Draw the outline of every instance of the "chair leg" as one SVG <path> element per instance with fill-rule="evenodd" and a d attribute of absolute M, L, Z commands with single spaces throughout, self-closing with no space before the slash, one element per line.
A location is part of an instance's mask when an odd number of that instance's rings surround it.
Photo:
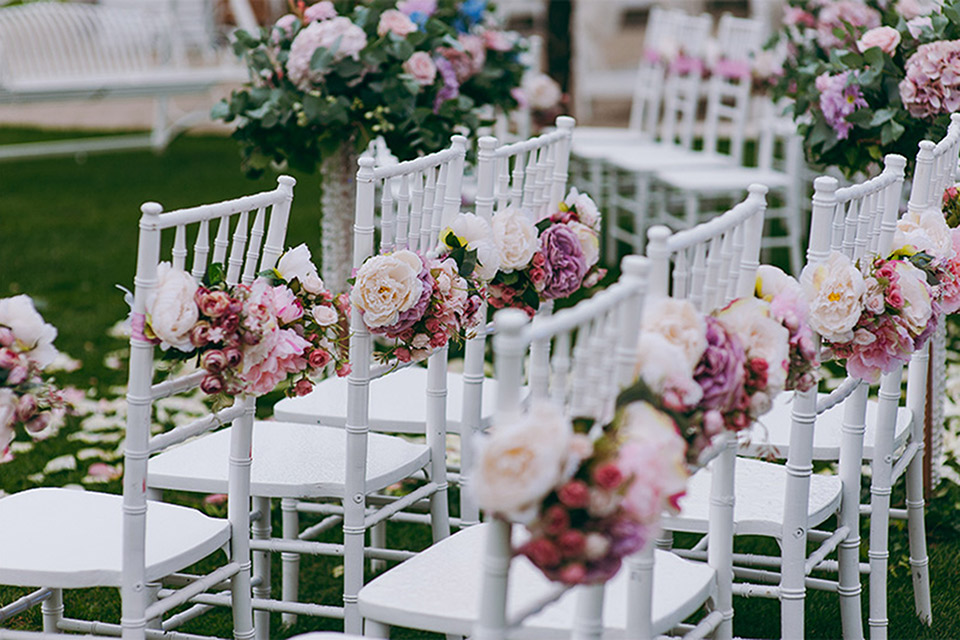
<path fill-rule="evenodd" d="M 282 586 L 281 595 L 283 602 L 297 602 L 299 598 L 299 582 L 300 554 L 284 552 L 281 554 L 282 570 Z M 299 532 L 299 516 L 296 499 L 281 499 L 282 527 L 282 537 L 286 540 L 297 540 Z M 283 625 L 288 626 L 295 624 L 297 620 L 297 614 L 283 613 L 281 619 Z"/>
<path fill-rule="evenodd" d="M 390 627 L 382 623 L 369 619 L 364 619 L 364 636 L 372 638 L 387 639 L 390 637 Z"/>
<path fill-rule="evenodd" d="M 382 549 L 386 548 L 386 522 L 379 522 L 370 529 L 370 547 Z M 382 571 L 386 568 L 386 561 L 379 559 L 370 559 L 370 565 L 371 571 L 375 573 Z"/>
<path fill-rule="evenodd" d="M 886 640 L 888 628 L 887 607 L 887 578 L 889 551 L 889 516 L 891 489 L 893 448 L 893 427 L 878 410 L 872 469 L 869 559 L 870 567 L 870 601 L 868 622 L 871 640 Z M 882 377 L 878 400 L 883 410 L 887 406 L 897 407 L 899 403 L 902 368 L 898 367 L 895 371 Z M 894 421 L 897 413 L 893 413 Z"/>
<path fill-rule="evenodd" d="M 430 497 L 431 522 L 433 541 L 436 542 L 450 536 L 449 496 L 446 472 L 446 419 L 444 405 L 431 405 L 428 411 L 426 426 L 427 443 L 431 451 L 431 458 L 428 468 L 428 476 L 430 480 L 437 483 L 438 488 Z M 448 356 L 447 349 L 441 349 L 429 358 L 428 369 L 427 393 L 433 397 L 445 397 L 447 393 L 446 385 Z"/>
<path fill-rule="evenodd" d="M 645 237 L 647 222 L 647 214 L 649 202 L 651 181 L 649 174 L 643 173 L 638 173 L 635 177 L 635 191 L 634 196 L 635 200 L 633 204 L 634 231 L 633 235 L 634 239 L 633 248 L 634 253 L 638 255 L 642 255 L 645 243 Z"/>
<path fill-rule="evenodd" d="M 842 440 L 839 464 L 839 473 L 842 483 L 842 495 L 838 523 L 849 528 L 848 533 L 838 548 L 838 592 L 844 640 L 862 640 L 863 634 L 861 603 L 861 578 L 859 570 L 860 544 L 860 494 L 863 458 L 863 438 L 865 431 L 866 389 L 861 386 L 852 397 L 847 400 L 841 428 Z"/>
<path fill-rule="evenodd" d="M 258 598 L 269 599 L 271 595 L 271 553 L 267 551 L 254 551 L 252 555 L 253 565 L 253 575 L 258 585 L 253 587 L 253 597 Z M 270 538 L 272 533 L 271 512 L 271 498 L 253 497 L 253 510 L 259 512 L 260 517 L 251 524 L 252 539 L 265 540 Z M 257 640 L 270 640 L 270 611 L 254 611 L 254 624 Z"/>
<path fill-rule="evenodd" d="M 932 625 L 932 614 L 928 559 L 925 534 L 923 487 L 922 449 L 915 454 L 906 472 L 906 478 L 908 529 L 910 552 L 910 562 L 913 578 L 914 597 L 917 615 L 927 625 Z"/>
<path fill-rule="evenodd" d="M 50 590 L 52 594 L 42 602 L 41 607 L 43 626 L 43 632 L 50 633 L 60 634 L 58 624 L 63 617 L 64 609 L 62 594 L 62 590 L 54 588 Z"/>
<path fill-rule="evenodd" d="M 364 525 L 365 511 L 365 502 L 361 494 L 359 502 L 351 500 L 345 500 L 343 504 L 344 510 L 344 571 L 343 575 L 344 581 L 343 599 L 344 605 L 344 633 L 359 635 L 362 631 L 362 619 L 359 612 L 358 603 L 358 594 L 363 585 L 365 564 L 364 557 L 365 529 Z"/>

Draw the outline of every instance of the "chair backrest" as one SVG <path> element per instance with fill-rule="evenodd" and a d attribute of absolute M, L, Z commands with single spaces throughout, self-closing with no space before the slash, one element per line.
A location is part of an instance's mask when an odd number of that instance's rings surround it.
<path fill-rule="evenodd" d="M 686 149 L 692 147 L 701 91 L 706 49 L 712 25 L 712 17 L 708 14 L 694 15 L 684 15 L 676 26 L 675 37 L 680 49 L 678 54 L 668 65 L 664 89 L 663 112 L 660 127 L 660 141 L 669 144 L 678 144 Z"/>
<path fill-rule="evenodd" d="M 643 51 L 637 69 L 628 127 L 650 141 L 655 138 L 663 97 L 666 65 L 662 52 L 676 43 L 676 27 L 684 15 L 681 11 L 667 9 L 660 6 L 652 6 L 650 11 L 644 33 Z"/>
<path fill-rule="evenodd" d="M 163 234 L 173 234 L 170 260 L 173 269 L 189 270 L 198 281 L 210 263 L 222 263 L 226 268 L 226 280 L 231 284 L 252 282 L 260 271 L 274 267 L 283 250 L 295 179 L 282 175 L 275 190 L 219 203 L 166 212 L 156 202 L 142 205 L 133 309 L 123 487 L 123 550 L 122 617 L 124 628 L 168 611 L 187 599 L 174 595 L 150 606 L 147 614 L 145 539 L 147 514 L 146 487 L 148 457 L 158 452 L 231 421 L 231 428 L 228 514 L 233 531 L 229 570 L 197 581 L 208 588 L 233 575 L 233 589 L 250 597 L 250 558 L 248 530 L 250 513 L 250 458 L 255 397 L 238 395 L 231 406 L 208 414 L 168 432 L 151 437 L 152 411 L 154 401 L 197 389 L 205 371 L 194 372 L 154 384 L 155 345 L 143 333 L 148 298 L 157 289 Z M 253 631 L 249 606 L 246 612 L 235 610 L 233 619 L 239 631 Z M 188 248 L 187 235 L 194 237 L 193 245 Z"/>
<path fill-rule="evenodd" d="M 762 24 L 757 20 L 740 18 L 725 13 L 720 20 L 716 42 L 717 58 L 714 62 L 707 88 L 707 106 L 703 150 L 708 153 L 717 153 L 719 138 L 729 139 L 729 154 L 738 165 L 742 163 L 746 128 L 749 112 L 751 89 L 751 58 L 761 47 Z"/>
<path fill-rule="evenodd" d="M 941 209 L 944 191 L 955 182 L 958 172 L 958 154 L 960 154 L 960 112 L 951 115 L 946 136 L 938 142 L 922 141 L 916 159 L 916 166 L 911 188 L 909 207 L 911 211 L 919 212 L 931 207 Z"/>
<path fill-rule="evenodd" d="M 559 116 L 556 121 L 556 130 L 527 140 L 497 147 L 497 138 L 486 137 L 480 138 L 477 163 L 478 189 L 476 200 L 476 214 L 489 222 L 494 213 L 509 206 L 532 209 L 536 220 L 548 214 L 564 197 L 568 176 L 570 145 L 575 120 L 568 116 Z"/>
<path fill-rule="evenodd" d="M 479 141 L 477 172 L 478 176 L 478 191 L 476 199 L 476 214 L 484 220 L 491 221 L 494 213 L 509 206 L 529 207 L 537 218 L 550 214 L 565 196 L 568 171 L 570 144 L 575 120 L 567 116 L 557 117 L 555 131 L 522 141 L 497 147 L 497 138 L 483 136 Z M 471 490 L 473 451 L 471 434 L 479 434 L 487 425 L 482 424 L 482 404 L 484 373 L 485 346 L 488 327 L 480 326 L 466 343 L 464 353 L 462 414 L 461 419 L 461 525 L 468 526 L 478 523 L 480 514 Z M 548 312 L 550 305 L 545 303 L 541 309 Z M 481 309 L 480 316 L 486 318 L 486 309 Z"/>
<path fill-rule="evenodd" d="M 700 311 L 707 312 L 724 306 L 734 298 L 751 295 L 755 285 L 766 204 L 767 187 L 755 184 L 749 187 L 747 198 L 732 209 L 719 216 L 690 229 L 674 233 L 661 224 L 648 230 L 647 252 L 651 260 L 651 296 L 669 296 L 690 300 Z"/>
<path fill-rule="evenodd" d="M 551 370 L 549 387 L 531 390 L 532 401 L 548 401 L 561 408 L 567 416 L 589 415 L 602 419 L 612 406 L 618 390 L 630 382 L 634 368 L 636 336 L 635 318 L 641 313 L 646 285 L 646 265 L 644 257 L 628 256 L 623 262 L 623 275 L 617 283 L 593 297 L 554 315 L 539 317 L 532 323 L 522 311 L 511 309 L 500 311 L 495 318 L 494 356 L 497 380 L 497 420 L 504 423 L 522 414 L 521 392 L 524 361 L 533 344 L 544 341 L 553 344 L 553 356 L 548 365 Z M 523 620 L 506 620 L 507 581 L 511 556 L 511 524 L 495 519 L 488 533 L 483 566 L 480 613 L 473 637 L 485 640 L 504 639 L 510 627 L 520 624 Z M 602 587 L 587 587 L 581 595 L 584 600 L 578 607 L 573 637 L 585 637 L 585 632 L 601 629 Z"/>

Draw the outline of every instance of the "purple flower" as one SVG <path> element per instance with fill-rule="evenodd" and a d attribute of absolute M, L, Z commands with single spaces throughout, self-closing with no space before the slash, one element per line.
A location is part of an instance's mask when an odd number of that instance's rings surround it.
<path fill-rule="evenodd" d="M 434 104 L 433 113 L 438 113 L 441 106 L 445 101 L 458 97 L 460 84 L 457 79 L 456 72 L 453 65 L 447 58 L 441 56 L 436 59 L 436 66 L 444 85 L 438 92 Z"/>
<path fill-rule="evenodd" d="M 734 395 L 743 383 L 744 365 L 746 358 L 744 349 L 736 339 L 729 335 L 721 323 L 713 317 L 706 316 L 707 347 L 694 371 L 694 378 L 704 391 L 701 403 L 702 408 L 723 410 L 729 407 Z"/>
<path fill-rule="evenodd" d="M 845 119 L 860 108 L 868 106 L 856 81 L 856 74 L 854 73 L 853 81 L 848 83 L 848 71 L 836 75 L 822 74 L 816 78 L 815 87 L 821 93 L 819 104 L 827 124 L 833 128 L 839 140 L 846 139 L 853 125 Z"/>
<path fill-rule="evenodd" d="M 586 264 L 578 237 L 574 231 L 564 224 L 554 224 L 546 229 L 540 236 L 541 250 L 546 260 L 545 267 L 548 274 L 545 286 L 541 294 L 544 299 L 555 299 L 567 297 L 579 289 L 588 268 Z"/>
<path fill-rule="evenodd" d="M 434 292 L 435 285 L 435 281 L 428 268 L 424 268 L 420 273 L 419 277 L 423 285 L 421 291 L 421 295 L 417 303 L 405 311 L 399 313 L 397 322 L 387 327 L 382 327 L 382 332 L 391 335 L 395 335 L 411 328 L 423 317 L 429 305 Z M 377 333 L 381 333 L 378 329 Z"/>
<path fill-rule="evenodd" d="M 647 527 L 629 517 L 620 517 L 613 522 L 608 531 L 611 540 L 610 555 L 621 558 L 636 552 L 642 549 L 647 539 Z"/>

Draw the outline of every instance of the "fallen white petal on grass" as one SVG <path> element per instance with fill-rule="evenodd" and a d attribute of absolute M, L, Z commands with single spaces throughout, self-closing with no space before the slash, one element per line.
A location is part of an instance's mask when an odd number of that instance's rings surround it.
<path fill-rule="evenodd" d="M 44 468 L 44 473 L 48 474 L 68 470 L 75 470 L 77 467 L 77 460 L 73 454 L 66 454 L 54 458 L 47 462 Z"/>

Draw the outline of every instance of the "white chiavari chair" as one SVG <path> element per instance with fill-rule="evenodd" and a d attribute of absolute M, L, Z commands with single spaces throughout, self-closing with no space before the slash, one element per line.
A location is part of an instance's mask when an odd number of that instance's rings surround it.
<path fill-rule="evenodd" d="M 165 213 L 157 202 L 143 204 L 135 285 L 122 496 L 51 488 L 32 489 L 0 499 L 0 542 L 5 550 L 0 557 L 0 583 L 41 588 L 1 611 L 0 620 L 31 604 L 42 603 L 45 637 L 61 637 L 62 630 L 132 638 L 178 638 L 185 640 L 200 637 L 174 630 L 209 607 L 198 604 L 164 620 L 165 614 L 228 581 L 228 595 L 209 594 L 217 603 L 233 606 L 234 638 L 254 638 L 254 623 L 251 605 L 250 514 L 250 455 L 256 398 L 238 395 L 232 405 L 167 432 L 152 436 L 154 401 L 192 391 L 200 384 L 203 372 L 186 374 L 155 383 L 155 347 L 143 334 L 148 299 L 157 288 L 162 239 L 172 235 L 171 264 L 176 269 L 190 269 L 195 278 L 203 275 L 209 262 L 224 263 L 228 283 L 251 282 L 261 270 L 272 268 L 282 252 L 295 180 L 283 175 L 276 190 L 228 201 Z M 212 518 L 196 510 L 147 499 L 147 477 L 155 454 L 225 423 L 232 423 L 220 460 L 205 460 L 207 464 L 223 464 L 225 480 L 220 490 L 229 495 L 228 520 Z M 120 624 L 64 618 L 63 589 L 110 586 L 120 588 L 122 613 Z M 183 570 L 221 549 L 227 552 L 227 562 L 205 575 L 184 575 Z M 175 591 L 161 588 L 160 581 L 171 575 L 184 587 Z M 20 638 L 29 634 L 0 630 L 1 637 Z M 191 258 L 187 243 L 187 234 L 196 234 Z"/>
<path fill-rule="evenodd" d="M 859 565 L 859 492 L 866 420 L 880 410 L 876 403 L 868 410 L 867 385 L 849 377 L 831 394 L 818 397 L 815 391 L 780 395 L 772 411 L 748 432 L 746 440 L 754 452 L 767 454 L 773 446 L 786 458 L 786 465 L 740 457 L 737 462 L 735 534 L 767 536 L 777 539 L 782 547 L 779 558 L 734 553 L 735 576 L 748 582 L 734 584 L 734 593 L 750 597 L 780 598 L 781 606 L 782 637 L 803 638 L 804 605 L 807 587 L 838 592 L 844 638 L 862 638 Z M 834 178 L 820 178 L 815 182 L 808 262 L 814 264 L 825 261 L 831 250 L 840 251 L 852 259 L 888 252 L 894 230 L 905 161 L 899 156 L 887 156 L 884 172 L 869 181 L 838 191 Z M 695 532 L 704 528 L 707 501 L 704 479 L 694 476 L 680 515 L 666 524 L 670 530 Z M 829 447 L 840 466 L 837 476 L 812 474 L 813 454 Z M 839 572 L 839 581 L 810 576 L 812 572 L 827 569 Z M 831 531 L 813 529 L 821 526 L 837 513 L 837 527 Z M 677 551 L 688 557 L 703 557 L 696 545 L 692 551 Z M 808 539 L 820 545 L 808 553 Z M 821 428 L 834 434 L 832 438 L 822 436 Z M 826 560 L 836 550 L 839 560 Z"/>
<path fill-rule="evenodd" d="M 729 555 L 720 554 L 710 565 L 686 562 L 670 553 L 650 551 L 632 567 L 625 567 L 607 584 L 605 597 L 601 586 L 567 590 L 548 580 L 524 558 L 510 558 L 511 526 L 500 520 L 462 530 L 367 584 L 360 593 L 360 605 L 367 624 L 367 635 L 386 637 L 389 626 L 401 626 L 441 633 L 499 639 L 526 616 L 520 635 L 547 638 L 562 637 L 599 638 L 602 632 L 639 639 L 672 630 L 718 592 L 718 586 L 729 577 Z M 635 356 L 636 320 L 640 313 L 646 277 L 643 258 L 626 257 L 621 281 L 588 300 L 550 316 L 537 316 L 531 325 L 520 312 L 497 314 L 494 345 L 497 374 L 500 378 L 498 407 L 514 413 L 521 404 L 522 364 L 529 354 L 531 397 L 572 404 L 573 413 L 607 411 L 618 387 L 632 377 Z M 730 509 L 718 508 L 716 514 L 715 540 L 724 540 L 724 531 L 731 532 Z M 533 355 L 533 345 L 554 343 L 543 372 Z M 732 490 L 733 475 L 720 473 L 718 503 L 731 504 L 728 493 L 720 489 L 727 480 Z M 723 624 L 724 616 L 710 613 L 698 630 Z M 718 541 L 716 551 L 728 545 Z"/>
<path fill-rule="evenodd" d="M 610 174 L 608 198 L 609 222 L 606 247 L 608 255 L 615 255 L 617 240 L 630 244 L 634 253 L 642 250 L 646 229 L 653 221 L 650 215 L 652 180 L 655 172 L 669 169 L 684 170 L 695 176 L 714 167 L 736 166 L 741 165 L 750 97 L 750 75 L 713 73 L 708 81 L 706 93 L 707 107 L 702 151 L 693 151 L 694 128 L 702 91 L 701 70 L 693 73 L 668 72 L 667 87 L 665 94 L 660 143 L 652 148 L 646 145 L 624 145 L 609 149 L 601 156 L 605 169 Z M 749 54 L 760 47 L 760 25 L 757 21 L 724 15 L 719 23 L 717 41 L 717 53 L 728 67 L 740 64 L 749 69 Z M 632 222 L 629 229 L 618 226 L 620 211 L 629 212 Z M 725 152 L 720 151 L 720 136 L 730 139 L 730 148 Z M 691 41 L 692 33 L 682 34 L 684 44 Z"/>
<path fill-rule="evenodd" d="M 374 365 L 372 338 L 358 314 L 351 319 L 351 374 L 335 381 L 343 394 L 344 416 L 337 422 L 311 416 L 310 420 L 256 423 L 254 430 L 253 496 L 261 518 L 253 527 L 258 638 L 269 638 L 269 612 L 282 612 L 286 623 L 293 623 L 297 614 L 345 618 L 348 633 L 361 630 L 355 596 L 363 582 L 364 558 L 398 561 L 412 557 L 413 551 L 386 548 L 382 524 L 413 504 L 425 507 L 435 542 L 449 534 L 449 521 L 445 456 L 446 442 L 447 348 L 436 350 L 429 358 L 420 386 L 404 385 L 401 396 L 388 394 L 387 385 L 371 385 L 415 368 L 397 370 L 389 365 Z M 381 192 L 379 206 L 381 221 L 379 253 L 408 248 L 425 252 L 435 247 L 441 229 L 457 211 L 466 139 L 455 135 L 449 148 L 414 160 L 377 168 L 373 158 L 361 158 L 357 179 L 358 198 L 354 235 L 355 268 L 374 252 L 376 193 Z M 223 481 L 223 470 L 200 463 L 223 445 L 223 437 L 198 440 L 154 460 L 149 484 L 156 488 L 215 493 Z M 299 602 L 299 555 L 344 555 L 344 608 Z M 427 435 L 426 444 L 413 443 L 395 436 L 377 433 L 371 417 L 379 409 L 384 416 L 406 405 L 419 405 L 419 433 Z M 281 553 L 283 570 L 281 600 L 270 600 L 271 553 Z M 414 475 L 427 478 L 421 486 L 399 499 L 382 494 L 387 487 Z M 269 518 L 272 498 L 281 500 L 282 538 L 273 538 Z M 315 541 L 316 537 L 342 524 L 344 545 Z M 320 515 L 320 521 L 301 531 L 300 512 Z M 366 531 L 371 530 L 371 545 L 365 544 Z M 334 381 L 330 378 L 317 386 L 323 388 Z"/>

